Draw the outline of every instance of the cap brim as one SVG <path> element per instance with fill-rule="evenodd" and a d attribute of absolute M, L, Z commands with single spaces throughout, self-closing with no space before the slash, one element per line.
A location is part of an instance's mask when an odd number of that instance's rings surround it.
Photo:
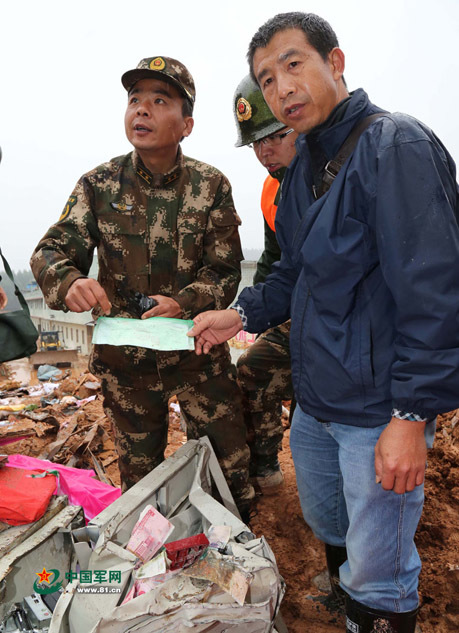
<path fill-rule="evenodd" d="M 125 89 L 129 92 L 136 82 L 142 79 L 151 78 L 157 78 L 174 86 L 180 93 L 183 96 L 189 100 L 193 105 L 193 99 L 185 90 L 181 84 L 177 80 L 163 72 L 144 68 L 142 69 L 134 69 L 126 72 L 121 76 L 121 81 Z"/>

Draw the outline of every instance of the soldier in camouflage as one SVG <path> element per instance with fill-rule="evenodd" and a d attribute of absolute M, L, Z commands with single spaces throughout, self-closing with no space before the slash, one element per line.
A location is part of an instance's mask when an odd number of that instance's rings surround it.
<path fill-rule="evenodd" d="M 261 334 L 256 341 L 239 359 L 237 365 L 237 378 L 243 394 L 244 413 L 248 434 L 247 440 L 251 451 L 250 472 L 253 480 L 265 494 L 275 491 L 284 482 L 278 459 L 278 453 L 282 446 L 283 429 L 281 420 L 282 399 L 293 399 L 289 343 L 290 320 Z M 236 146 L 252 146 L 258 160 L 269 172 L 263 187 L 261 205 L 264 217 L 264 236 L 265 248 L 258 262 L 253 283 L 263 282 L 270 271 L 272 264 L 280 259 L 281 253 L 276 239 L 274 220 L 280 193 L 280 185 L 287 167 L 295 155 L 295 141 L 298 135 L 273 117 L 258 86 L 248 74 L 239 84 L 234 95 L 233 105 L 238 136 Z"/>
<path fill-rule="evenodd" d="M 132 295 L 136 291 L 153 297 L 158 303 L 141 318 L 156 316 L 189 319 L 204 310 L 226 308 L 234 298 L 240 278 L 241 247 L 238 232 L 239 218 L 235 211 L 229 182 L 216 168 L 182 155 L 180 141 L 193 131 L 194 80 L 183 64 L 166 56 L 143 59 L 136 68 L 123 74 L 122 82 L 129 94 L 125 119 L 126 134 L 135 149 L 129 154 L 115 158 L 85 174 L 78 182 L 58 222 L 49 229 L 36 248 L 31 260 L 32 269 L 50 308 L 81 312 L 92 308 L 95 317 L 103 314 L 133 318 Z M 169 398 L 176 393 L 187 422 L 188 439 L 208 434 L 239 509 L 246 511 L 255 493 L 248 480 L 249 450 L 247 446 L 240 394 L 228 349 L 226 344 L 217 346 L 206 358 L 187 351 L 165 352 L 130 346 L 94 345 L 89 368 L 101 379 L 105 410 L 113 425 L 123 491 L 137 482 L 163 460 L 167 439 Z M 99 271 L 98 280 L 88 278 L 95 247 L 98 255 Z"/>

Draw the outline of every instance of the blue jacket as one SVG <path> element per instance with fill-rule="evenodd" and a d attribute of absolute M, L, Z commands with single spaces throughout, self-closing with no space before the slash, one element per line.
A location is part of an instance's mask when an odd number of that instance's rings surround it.
<path fill-rule="evenodd" d="M 382 110 L 371 104 L 364 90 L 354 91 L 343 120 L 327 129 L 298 138 L 297 154 L 284 179 L 282 198 L 276 218 L 276 232 L 283 256 L 264 283 L 243 291 L 238 301 L 248 316 L 248 331 L 261 331 L 292 317 L 291 343 L 292 373 L 297 401 L 304 411 L 321 419 L 361 426 L 377 426 L 389 422 L 393 407 L 428 418 L 459 407 L 459 198 L 454 162 L 438 138 L 426 126 L 405 114 L 385 114 L 367 128 L 328 192 L 317 201 L 312 196 L 312 176 L 309 147 L 319 142 L 329 160 L 334 157 L 358 119 Z"/>

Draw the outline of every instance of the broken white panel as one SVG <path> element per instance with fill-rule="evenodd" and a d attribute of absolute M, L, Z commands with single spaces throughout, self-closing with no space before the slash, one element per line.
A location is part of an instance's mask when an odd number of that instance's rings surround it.
<path fill-rule="evenodd" d="M 68 526 L 75 520 L 84 521 L 80 506 L 66 506 L 46 522 L 30 536 L 8 551 L 3 552 L 0 564 L 0 621 L 5 617 L 10 606 L 17 602 L 21 602 L 24 597 L 33 593 L 33 583 L 37 577 L 36 572 L 46 569 L 58 569 L 60 576 L 59 580 L 65 581 L 65 572 L 69 571 L 74 553 Z"/>

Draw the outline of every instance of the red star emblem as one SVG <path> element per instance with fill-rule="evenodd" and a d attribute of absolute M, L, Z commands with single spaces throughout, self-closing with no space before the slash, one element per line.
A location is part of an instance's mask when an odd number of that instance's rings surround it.
<path fill-rule="evenodd" d="M 44 567 L 42 572 L 41 573 L 37 572 L 36 573 L 40 580 L 40 583 L 45 582 L 47 582 L 49 585 L 49 579 L 52 574 L 46 571 L 45 567 Z"/>
<path fill-rule="evenodd" d="M 243 114 L 245 113 L 246 108 L 245 104 L 241 102 L 238 107 L 240 113 Z"/>

